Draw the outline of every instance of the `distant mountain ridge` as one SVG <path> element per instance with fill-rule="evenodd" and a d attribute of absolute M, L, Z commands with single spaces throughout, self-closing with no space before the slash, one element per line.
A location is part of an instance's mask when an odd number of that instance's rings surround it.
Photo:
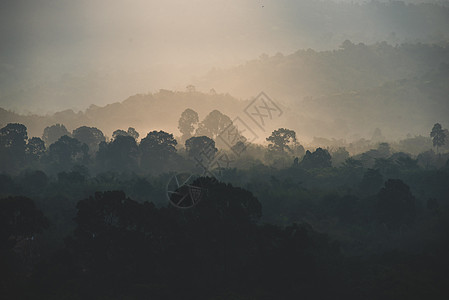
<path fill-rule="evenodd" d="M 302 136 L 323 136 L 339 138 L 347 138 L 354 135 L 369 136 L 376 127 L 383 128 L 389 133 L 389 138 L 403 137 L 407 134 L 427 134 L 428 128 L 436 122 L 446 122 L 449 111 L 449 42 L 438 45 L 416 44 L 404 44 L 400 46 L 393 46 L 383 42 L 372 45 L 356 44 L 346 40 L 338 50 L 328 51 L 300 50 L 290 55 L 263 56 L 238 67 L 225 70 L 213 70 L 196 83 L 201 89 L 211 85 L 219 91 L 227 91 L 234 95 L 249 97 L 256 89 L 262 89 L 276 99 L 281 99 L 289 109 L 285 125 L 296 130 Z"/>
<path fill-rule="evenodd" d="M 279 0 L 263 1 L 264 8 L 256 1 L 228 0 L 218 5 L 208 4 L 201 7 L 210 13 L 196 20 L 198 30 L 191 33 L 199 40 L 186 50 L 185 33 L 181 20 L 170 37 L 173 43 L 162 42 L 168 37 L 161 36 L 157 39 L 142 30 L 140 39 L 147 40 L 148 49 L 142 49 L 127 39 L 124 45 L 112 26 L 106 26 L 98 38 L 92 39 L 89 34 L 99 29 L 92 20 L 84 23 L 85 29 L 75 41 L 70 42 L 73 32 L 66 29 L 78 26 L 79 18 L 53 19 L 58 13 L 48 20 L 43 19 L 42 23 L 50 22 L 47 26 L 56 30 L 53 34 L 39 28 L 40 22 L 29 22 L 37 17 L 32 10 L 20 9 L 14 14 L 5 9 L 1 10 L 0 33 L 4 32 L 0 57 L 0 106 L 23 113 L 32 112 L 44 113 L 58 111 L 68 108 L 85 109 L 92 103 L 100 105 L 123 100 L 130 95 L 157 91 L 161 88 L 180 89 L 191 82 L 192 75 L 199 76 L 214 66 L 225 67 L 265 53 L 272 55 L 277 52 L 288 53 L 309 47 L 320 51 L 335 49 L 345 40 L 350 40 L 357 44 L 361 42 L 370 45 L 384 41 L 392 45 L 441 42 L 449 39 L 449 10 L 448 1 L 428 0 L 409 0 L 405 1 L 335 0 Z M 244 90 L 237 78 L 231 86 L 236 92 L 219 83 L 214 85 L 217 91 L 228 92 L 235 96 L 246 98 L 257 92 Z M 158 15 L 156 11 L 142 14 L 142 19 L 130 19 L 122 27 L 152 19 Z M 54 7 L 51 0 L 32 5 L 49 14 Z M 214 33 L 202 32 L 203 22 L 219 27 Z M 70 7 L 84 10 L 92 4 L 70 1 Z M 291 75 L 306 86 L 312 88 L 306 78 L 298 77 L 297 71 L 293 70 Z M 18 41 L 32 41 L 34 38 L 37 44 L 34 48 L 25 46 Z M 139 32 L 132 27 L 128 29 L 135 41 L 139 40 Z M 100 7 L 114 10 L 114 4 L 104 2 Z M 13 34 L 13 29 L 23 29 L 27 35 Z M 257 90 L 271 90 L 271 83 L 262 87 L 257 86 Z M 320 62 L 328 54 L 319 52 Z M 165 17 L 161 16 L 161 24 L 168 24 Z M 130 55 L 126 60 L 123 54 L 125 50 Z M 293 90 L 291 96 L 298 95 L 298 90 Z M 224 7 L 230 8 L 227 13 L 222 11 Z M 80 50 L 90 55 L 79 55 Z M 25 59 L 17 53 L 27 54 Z M 59 34 L 65 39 L 56 39 Z M 179 57 L 188 52 L 184 59 Z M 117 17 L 124 15 L 117 11 Z M 114 45 L 105 48 L 100 45 Z M 308 59 L 315 59 L 313 54 Z M 211 87 L 208 83 L 206 91 Z"/>
<path fill-rule="evenodd" d="M 263 55 L 258 59 L 253 60 L 234 68 L 213 70 L 195 83 L 199 87 L 203 89 L 213 87 L 218 91 L 225 91 L 240 97 L 252 97 L 255 87 L 266 90 L 276 96 L 295 102 L 299 99 L 312 96 L 319 96 L 350 91 L 355 91 L 378 86 L 391 81 L 416 77 L 439 68 L 441 64 L 449 63 L 449 41 L 440 45 L 430 44 L 404 44 L 400 46 L 393 46 L 384 42 L 371 45 L 357 44 L 347 40 L 341 44 L 340 48 L 332 51 L 299 50 L 289 55 L 277 54 L 273 56 Z"/>
<path fill-rule="evenodd" d="M 350 138 L 354 136 L 370 136 L 375 128 L 380 128 L 388 138 L 404 137 L 407 133 L 427 135 L 433 123 L 440 122 L 445 128 L 449 111 L 449 48 L 447 44 L 437 45 L 416 44 L 394 47 L 385 43 L 372 45 L 356 44 L 346 41 L 339 50 L 318 52 L 311 50 L 301 50 L 287 56 L 279 55 L 263 57 L 233 69 L 213 71 L 198 82 L 197 89 L 204 90 L 212 89 L 210 93 L 197 92 L 193 86 L 186 92 L 163 90 L 156 93 L 134 95 L 125 100 L 100 107 L 93 105 L 83 112 L 67 110 L 44 116 L 30 115 L 24 116 L 0 109 L 0 122 L 4 125 L 9 122 L 20 122 L 28 127 L 30 136 L 41 136 L 43 129 L 56 123 L 63 123 L 70 131 L 82 125 L 98 127 L 109 137 L 114 130 L 134 127 L 143 135 L 152 130 L 165 130 L 179 136 L 177 126 L 180 115 L 187 107 L 198 111 L 201 120 L 212 110 L 217 109 L 233 118 L 242 115 L 250 100 L 263 90 L 285 111 L 282 118 L 276 122 L 271 122 L 268 131 L 281 127 L 287 127 L 295 130 L 300 138 L 319 136 L 331 138 Z M 230 95 L 228 91 L 234 95 L 245 95 L 240 99 Z M 268 136 L 266 131 L 260 136 Z"/>
<path fill-rule="evenodd" d="M 136 128 L 143 135 L 152 130 L 165 130 L 178 135 L 178 121 L 181 114 L 186 108 L 191 108 L 198 112 L 201 120 L 213 109 L 218 109 L 222 112 L 231 116 L 242 110 L 244 102 L 232 97 L 228 94 L 210 94 L 195 92 L 177 92 L 166 90 L 161 90 L 157 93 L 151 94 L 140 94 L 132 96 L 123 101 L 106 105 L 102 107 L 91 105 L 87 110 L 78 112 L 67 110 L 44 116 L 36 115 L 22 115 L 0 108 L 0 126 L 17 122 L 26 125 L 28 129 L 29 137 L 36 136 L 40 137 L 45 127 L 58 123 L 65 125 L 69 131 L 84 125 L 96 127 L 103 131 L 107 136 L 111 137 L 114 130 L 132 127 Z"/>
<path fill-rule="evenodd" d="M 418 133 L 427 137 L 434 123 L 439 122 L 448 126 L 449 122 L 449 64 L 444 64 L 439 68 L 418 77 L 391 81 L 378 86 L 357 91 L 350 91 L 317 97 L 310 97 L 292 105 L 292 110 L 300 112 L 306 112 L 306 116 L 314 121 L 309 123 L 306 118 L 302 118 L 304 121 L 296 125 L 312 135 L 321 135 L 326 132 L 327 136 L 346 137 L 356 134 L 362 136 L 369 137 L 374 128 L 380 128 L 390 138 L 404 137 L 408 134 L 414 135 Z"/>

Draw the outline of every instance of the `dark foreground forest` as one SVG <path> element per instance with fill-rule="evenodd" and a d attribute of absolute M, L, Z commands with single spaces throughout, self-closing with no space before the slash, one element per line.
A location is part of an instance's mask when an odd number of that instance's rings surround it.
<path fill-rule="evenodd" d="M 429 137 L 416 137 L 391 144 L 373 139 L 360 141 L 345 147 L 323 147 L 304 149 L 293 130 L 280 128 L 267 137 L 268 147 L 250 143 L 239 133 L 230 148 L 220 134 L 234 126 L 229 118 L 215 110 L 200 123 L 195 111 L 186 109 L 177 124 L 182 136 L 177 139 L 165 131 L 151 131 L 142 140 L 133 128 L 116 130 L 109 141 L 98 128 L 84 126 L 69 132 L 61 123 L 46 127 L 41 137 L 29 138 L 25 125 L 10 123 L 0 130 L 0 240 L 0 289 L 3 299 L 447 299 L 449 292 L 449 154 L 447 150 L 447 131 L 438 124 L 429 129 Z"/>

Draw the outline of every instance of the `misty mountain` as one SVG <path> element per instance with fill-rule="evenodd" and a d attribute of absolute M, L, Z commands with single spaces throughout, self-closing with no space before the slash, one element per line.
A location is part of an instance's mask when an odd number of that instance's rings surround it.
<path fill-rule="evenodd" d="M 191 108 L 198 112 L 201 119 L 214 109 L 218 109 L 223 113 L 233 116 L 237 112 L 242 111 L 244 102 L 237 99 L 227 94 L 206 94 L 193 91 L 187 92 L 175 92 L 161 89 L 158 93 L 140 94 L 132 96 L 123 101 L 101 106 L 92 105 L 84 111 L 76 112 L 72 110 L 66 110 L 44 116 L 32 114 L 22 115 L 0 108 L 0 118 L 2 127 L 8 123 L 17 122 L 27 126 L 29 137 L 35 136 L 40 137 L 45 127 L 58 123 L 64 124 L 70 132 L 81 126 L 91 126 L 96 127 L 103 131 L 107 137 L 111 137 L 114 130 L 124 128 L 133 127 L 143 134 L 153 130 L 164 130 L 172 132 L 176 135 L 180 134 L 177 128 L 180 115 L 187 108 Z"/>
<path fill-rule="evenodd" d="M 374 44 L 383 40 L 393 45 L 404 43 L 435 43 L 448 39 L 449 9 L 446 4 L 410 3 L 412 1 L 352 1 L 278 0 L 252 1 L 231 0 L 215 3 L 205 0 L 189 2 L 177 0 L 163 2 L 135 0 L 128 4 L 115 0 L 107 3 L 100 1 L 86 1 L 55 3 L 51 1 L 27 2 L 27 9 L 10 1 L 1 4 L 0 17 L 0 36 L 2 40 L 0 55 L 0 106 L 19 112 L 43 114 L 67 109 L 84 110 L 91 104 L 104 105 L 124 99 L 129 95 L 157 91 L 161 88 L 178 89 L 192 83 L 192 76 L 199 76 L 214 66 L 221 68 L 238 65 L 263 53 L 291 53 L 297 50 L 310 48 L 322 51 L 336 48 L 346 39 L 357 43 Z M 223 84 L 221 75 L 213 75 L 218 77 L 214 86 L 239 97 L 250 97 L 266 86 L 270 88 L 270 82 L 241 94 L 240 77 Z M 300 89 L 300 94 L 313 90 L 321 91 L 322 82 L 315 80 L 311 83 L 292 70 L 293 83 L 303 82 L 307 89 Z M 320 52 L 318 60 L 326 65 L 330 64 L 323 57 L 327 55 Z M 380 82 L 375 74 L 370 78 L 360 78 Z M 334 77 L 344 78 L 338 72 Z M 310 60 L 318 59 L 312 54 Z M 394 80 L 396 76 L 384 78 Z M 342 89 L 349 85 L 344 82 Z M 335 81 L 336 86 L 342 82 Z"/>
<path fill-rule="evenodd" d="M 375 87 L 322 96 L 306 98 L 291 106 L 302 117 L 298 117 L 299 122 L 292 122 L 288 125 L 294 128 L 300 128 L 312 135 L 321 135 L 346 138 L 355 134 L 361 136 L 368 137 L 374 128 L 381 128 L 389 139 L 404 137 L 407 134 L 420 134 L 427 136 L 432 125 L 436 122 L 447 122 L 449 113 L 448 91 L 449 87 L 449 64 L 443 64 L 437 69 L 429 72 L 422 76 L 406 79 L 391 81 Z"/>
<path fill-rule="evenodd" d="M 102 106 L 92 105 L 84 111 L 66 110 L 44 116 L 32 115 L 24 116 L 5 111 L 0 112 L 1 123 L 19 122 L 28 126 L 30 136 L 41 136 L 43 129 L 56 123 L 63 123 L 70 131 L 82 125 L 99 127 L 109 138 L 114 130 L 131 126 L 143 133 L 153 130 L 165 130 L 179 136 L 177 126 L 179 117 L 186 108 L 191 108 L 198 112 L 201 119 L 216 108 L 231 118 L 244 116 L 244 109 L 259 92 L 264 91 L 280 106 L 284 113 L 281 119 L 270 123 L 267 132 L 258 134 L 261 138 L 276 128 L 287 127 L 296 131 L 300 139 L 311 139 L 315 136 L 350 139 L 354 137 L 370 137 L 375 128 L 380 128 L 388 139 L 405 137 L 408 133 L 426 135 L 435 122 L 445 122 L 449 113 L 447 97 L 449 90 L 449 49 L 447 45 L 408 44 L 394 47 L 385 43 L 371 45 L 355 44 L 345 40 L 340 49 L 329 51 L 301 50 L 286 56 L 279 54 L 271 57 L 265 56 L 233 69 L 215 71 L 202 78 L 196 90 L 212 90 L 208 93 L 191 90 L 187 92 L 161 90 L 157 93 L 139 94 L 122 101 Z M 224 92 L 216 94 L 214 90 Z"/>
<path fill-rule="evenodd" d="M 273 56 L 263 55 L 258 59 L 249 61 L 245 64 L 229 69 L 216 69 L 212 71 L 196 83 L 200 88 L 212 87 L 219 91 L 225 91 L 241 97 L 251 97 L 259 89 L 263 89 L 271 94 L 281 97 L 290 102 L 294 102 L 305 97 L 337 93 L 374 87 L 391 81 L 419 76 L 438 68 L 443 63 L 449 63 L 449 44 L 438 45 L 418 44 L 404 44 L 400 46 L 393 46 L 384 42 L 371 45 L 355 44 L 346 39 L 338 49 L 330 51 L 299 50 L 292 54 L 286 55 L 279 53 Z"/>
<path fill-rule="evenodd" d="M 404 44 L 400 46 L 393 46 L 383 42 L 372 45 L 356 44 L 346 40 L 339 49 L 331 51 L 300 50 L 290 55 L 263 56 L 238 67 L 225 70 L 214 70 L 197 82 L 200 87 L 213 87 L 218 91 L 228 91 L 235 96 L 252 97 L 260 88 L 290 108 L 285 117 L 288 125 L 303 136 L 332 136 L 338 138 L 346 138 L 354 134 L 366 136 L 377 127 L 388 129 L 391 139 L 408 133 L 427 134 L 428 128 L 437 120 L 446 120 L 449 113 L 447 97 L 449 90 L 448 77 L 449 49 L 448 45 Z"/>

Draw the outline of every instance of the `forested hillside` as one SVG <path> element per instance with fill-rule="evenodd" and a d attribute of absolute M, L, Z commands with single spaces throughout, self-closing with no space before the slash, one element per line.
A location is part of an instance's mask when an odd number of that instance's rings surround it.
<path fill-rule="evenodd" d="M 123 101 L 100 107 L 93 105 L 83 112 L 68 110 L 45 116 L 21 116 L 1 110 L 1 119 L 4 126 L 8 122 L 21 122 L 27 126 L 32 136 L 39 136 L 45 127 L 57 123 L 63 123 L 72 130 L 82 125 L 95 126 L 104 131 L 107 136 L 111 136 L 113 130 L 121 127 L 132 126 L 141 131 L 147 131 L 154 128 L 172 131 L 177 135 L 176 120 L 183 110 L 190 107 L 203 116 L 215 108 L 233 118 L 241 116 L 246 106 L 262 91 L 266 92 L 281 108 L 284 113 L 281 120 L 272 124 L 271 130 L 281 126 L 287 126 L 296 130 L 299 136 L 310 140 L 315 136 L 350 140 L 362 137 L 369 138 L 376 127 L 384 131 L 388 139 L 404 138 L 407 134 L 418 135 L 427 135 L 428 128 L 437 120 L 443 123 L 449 113 L 449 49 L 448 45 L 405 44 L 395 47 L 385 43 L 378 43 L 373 45 L 355 44 L 346 40 L 340 49 L 329 51 L 300 50 L 287 56 L 279 55 L 263 57 L 236 68 L 227 70 L 215 70 L 198 82 L 196 87 L 190 86 L 187 92 L 161 90 L 157 93 L 134 95 Z"/>
<path fill-rule="evenodd" d="M 24 0 L 0 2 L 0 299 L 91 300 L 385 300 L 449 300 L 449 0 L 164 0 L 87 0 L 83 1 Z"/>

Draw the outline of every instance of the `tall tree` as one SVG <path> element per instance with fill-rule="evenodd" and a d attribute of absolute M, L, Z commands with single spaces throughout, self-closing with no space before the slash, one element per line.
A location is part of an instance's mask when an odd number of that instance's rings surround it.
<path fill-rule="evenodd" d="M 88 159 L 88 151 L 89 149 L 87 145 L 82 143 L 78 140 L 65 135 L 61 137 L 58 141 L 50 145 L 47 158 L 52 165 L 58 170 L 66 170 L 72 167 L 77 164 L 83 164 L 87 163 Z"/>
<path fill-rule="evenodd" d="M 10 123 L 1 129 L 0 130 L 0 170 L 2 170 L 10 172 L 14 171 L 22 165 L 25 159 L 25 155 L 26 141 L 28 139 L 27 132 L 27 128 L 22 124 L 14 123 Z"/>
<path fill-rule="evenodd" d="M 295 131 L 283 128 L 279 128 L 278 130 L 273 131 L 271 135 L 267 138 L 266 139 L 266 140 L 271 143 L 268 145 L 268 149 L 272 151 L 281 152 L 292 152 L 294 149 L 297 143 Z"/>
<path fill-rule="evenodd" d="M 63 124 L 54 124 L 56 125 L 48 126 L 46 127 L 43 132 L 42 138 L 46 145 L 48 146 L 52 144 L 58 140 L 61 137 L 65 135 L 70 136 L 70 134 L 66 128 Z"/>
<path fill-rule="evenodd" d="M 312 154 L 308 149 L 301 163 L 300 162 L 300 166 L 307 169 L 322 168 L 328 168 L 332 166 L 331 160 L 331 156 L 327 150 L 321 148 L 317 148 Z"/>
<path fill-rule="evenodd" d="M 437 123 L 433 126 L 431 133 L 430 134 L 430 135 L 433 140 L 433 146 L 437 148 L 437 153 L 439 148 L 440 147 L 444 145 L 445 145 L 446 134 L 444 130 L 442 128 L 441 124 Z"/>
<path fill-rule="evenodd" d="M 189 108 L 185 110 L 184 110 L 178 122 L 178 128 L 182 135 L 181 141 L 185 141 L 191 137 L 195 129 L 195 125 L 199 122 L 199 118 L 197 112 Z"/>
<path fill-rule="evenodd" d="M 98 144 L 99 146 L 100 142 L 105 141 L 105 137 L 102 131 L 94 127 L 91 127 L 83 126 L 74 130 L 72 134 L 72 137 L 87 145 L 88 146 L 91 153 L 95 153 L 98 149 Z"/>
<path fill-rule="evenodd" d="M 196 133 L 197 136 L 207 136 L 212 139 L 216 140 L 217 136 L 223 132 L 228 126 L 232 124 L 232 120 L 226 115 L 217 110 L 212 110 L 214 111 L 210 112 L 198 126 Z"/>
<path fill-rule="evenodd" d="M 138 147 L 136 142 L 133 137 L 128 135 L 125 136 L 121 135 L 117 135 L 114 140 L 109 143 L 103 142 L 100 143 L 96 158 L 102 169 L 106 169 L 118 171 L 129 171 L 136 170 L 138 165 Z"/>
<path fill-rule="evenodd" d="M 129 127 L 127 131 L 128 135 L 132 137 L 137 141 L 137 139 L 138 139 L 140 135 L 135 129 L 136 128 L 130 127 Z"/>
<path fill-rule="evenodd" d="M 160 171 L 165 169 L 165 165 L 168 161 L 176 152 L 176 148 L 177 142 L 173 135 L 163 131 L 153 131 L 148 133 L 146 137 L 142 139 L 139 145 L 139 149 L 141 154 L 141 167 L 150 169 L 153 171 Z"/>
<path fill-rule="evenodd" d="M 25 150 L 28 162 L 29 161 L 38 161 L 45 153 L 46 148 L 43 140 L 37 137 L 32 137 L 34 138 L 29 139 Z"/>
<path fill-rule="evenodd" d="M 286 167 L 291 164 L 291 162 L 294 156 L 299 157 L 303 156 L 305 150 L 302 146 L 297 143 L 296 137 L 296 133 L 292 130 L 287 129 L 283 128 L 280 128 L 274 131 L 273 131 L 271 135 L 266 139 L 269 143 L 268 150 L 265 154 L 265 160 L 274 166 L 279 167 Z"/>
<path fill-rule="evenodd" d="M 127 131 L 119 129 L 118 129 L 113 132 L 112 138 L 114 139 L 118 136 L 130 136 L 137 140 L 139 136 L 139 134 L 133 127 L 129 127 Z"/>
<path fill-rule="evenodd" d="M 215 146 L 215 141 L 210 138 L 206 136 L 201 136 L 197 137 L 192 137 L 188 139 L 185 143 L 186 151 L 189 157 L 193 158 L 194 157 L 199 157 L 203 151 L 209 155 L 209 151 L 212 157 L 216 154 L 218 150 Z"/>
<path fill-rule="evenodd" d="M 112 135 L 112 139 L 116 139 L 119 136 L 128 136 L 128 133 L 126 131 L 119 129 L 118 129 L 114 131 Z"/>

